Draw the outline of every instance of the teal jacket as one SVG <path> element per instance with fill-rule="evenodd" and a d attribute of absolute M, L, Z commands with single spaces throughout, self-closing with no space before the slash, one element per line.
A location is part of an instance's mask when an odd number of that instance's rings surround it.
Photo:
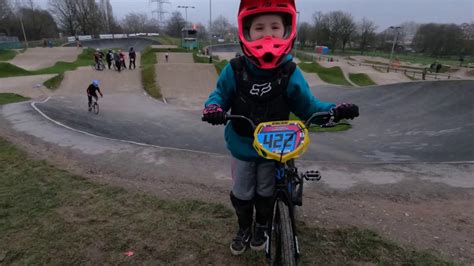
<path fill-rule="evenodd" d="M 304 78 L 303 74 L 299 68 L 296 68 L 289 81 L 287 92 L 289 101 L 290 109 L 294 114 L 304 120 L 309 118 L 313 113 L 318 112 L 328 111 L 336 105 L 333 103 L 323 102 L 319 100 L 312 94 L 308 84 Z M 230 64 L 227 64 L 222 71 L 217 82 L 215 90 L 210 94 L 208 99 L 205 103 L 205 107 L 211 104 L 216 104 L 221 106 L 224 111 L 228 112 L 231 106 L 232 99 L 236 94 L 236 82 L 234 72 Z M 252 146 L 253 138 L 239 136 L 233 129 L 232 123 L 228 123 L 225 129 L 225 139 L 229 150 L 234 157 L 240 160 L 247 161 L 258 161 L 262 160 Z M 275 71 L 269 70 L 263 70 L 258 68 L 245 57 L 245 61 L 248 71 L 254 76 L 260 76 L 264 77 L 273 75 Z M 285 62 L 292 61 L 292 56 L 288 55 Z"/>

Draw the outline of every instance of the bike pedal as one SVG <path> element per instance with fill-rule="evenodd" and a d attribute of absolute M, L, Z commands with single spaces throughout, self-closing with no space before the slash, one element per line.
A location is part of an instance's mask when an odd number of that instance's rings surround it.
<path fill-rule="evenodd" d="M 321 178 L 322 177 L 319 171 L 315 171 L 311 170 L 312 171 L 306 171 L 303 175 L 304 178 L 308 181 L 319 181 Z"/>

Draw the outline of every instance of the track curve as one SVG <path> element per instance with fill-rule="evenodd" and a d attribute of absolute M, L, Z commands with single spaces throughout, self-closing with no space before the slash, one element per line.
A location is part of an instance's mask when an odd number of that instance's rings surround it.
<path fill-rule="evenodd" d="M 374 163 L 385 162 L 474 162 L 473 134 L 474 130 L 474 109 L 472 105 L 474 81 L 439 81 L 437 82 L 423 82 L 349 89 L 332 86 L 321 86 L 313 89 L 315 94 L 322 100 L 331 101 L 350 101 L 359 104 L 361 108 L 361 117 L 351 122 L 353 128 L 345 132 L 312 134 L 312 144 L 304 158 L 319 161 L 332 161 Z M 150 99 L 144 95 L 139 87 L 131 91 L 111 94 L 101 101 L 101 113 L 98 117 L 87 113 L 84 96 L 69 96 L 55 97 L 44 103 L 37 103 L 36 107 L 52 119 L 70 127 L 99 136 L 154 145 L 207 152 L 227 154 L 223 137 L 223 127 L 214 127 L 201 122 L 199 111 L 185 110 L 176 106 L 164 104 Z"/>
<path fill-rule="evenodd" d="M 157 45 L 161 43 L 147 38 L 124 38 L 120 39 L 104 39 L 84 40 L 80 43 L 85 47 L 87 47 L 95 49 L 99 48 L 100 49 L 114 48 L 115 49 L 119 48 L 123 50 L 127 50 L 128 51 L 130 47 L 134 47 L 134 51 L 140 52 L 147 47 L 151 45 Z M 69 47 L 75 47 L 77 43 L 69 43 L 64 46 Z"/>

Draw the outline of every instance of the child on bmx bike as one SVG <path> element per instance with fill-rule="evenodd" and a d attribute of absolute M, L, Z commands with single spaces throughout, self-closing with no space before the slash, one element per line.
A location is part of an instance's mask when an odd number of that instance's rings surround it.
<path fill-rule="evenodd" d="M 291 111 L 303 120 L 308 118 L 315 112 L 333 111 L 336 121 L 343 119 L 353 119 L 359 115 L 358 106 L 348 103 L 338 104 L 323 102 L 314 97 L 301 71 L 292 60 L 291 52 L 296 36 L 296 9 L 294 0 L 241 0 L 238 15 L 239 38 L 244 56 L 234 58 L 223 70 L 217 82 L 216 88 L 210 95 L 203 110 L 203 119 L 214 125 L 226 124 L 226 113 L 229 109 L 232 115 L 241 115 L 251 118 L 255 124 L 268 121 L 288 120 Z M 231 168 L 233 183 L 230 198 L 238 219 L 239 228 L 230 245 L 231 254 L 238 255 L 244 253 L 248 245 L 254 250 L 263 250 L 265 246 L 267 225 L 272 206 L 272 197 L 275 184 L 275 162 L 261 158 L 253 147 L 253 129 L 246 121 L 233 120 L 225 128 L 225 139 L 232 158 Z M 255 221 L 252 220 L 255 207 Z"/>
<path fill-rule="evenodd" d="M 97 80 L 93 80 L 91 84 L 88 87 L 86 91 L 88 98 L 88 107 L 89 113 L 92 109 L 92 100 L 93 96 L 95 100 L 97 103 L 98 97 L 96 92 L 98 92 L 100 95 L 102 99 L 103 95 L 99 87 L 100 82 Z"/>

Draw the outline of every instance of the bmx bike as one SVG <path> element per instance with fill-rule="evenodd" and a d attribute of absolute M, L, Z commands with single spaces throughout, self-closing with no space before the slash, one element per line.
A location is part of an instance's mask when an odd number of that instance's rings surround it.
<path fill-rule="evenodd" d="M 226 115 L 226 120 L 235 120 L 240 119 L 245 120 L 251 125 L 254 130 L 254 138 L 253 147 L 261 157 L 275 161 L 276 168 L 275 179 L 276 179 L 272 202 L 272 213 L 267 223 L 268 229 L 266 233 L 267 237 L 265 248 L 266 257 L 269 265 L 297 265 L 300 257 L 300 251 L 297 234 L 295 220 L 295 206 L 302 206 L 303 184 L 303 180 L 312 181 L 318 181 L 322 178 L 320 172 L 312 170 L 301 173 L 299 173 L 294 160 L 305 152 L 310 143 L 308 127 L 312 124 L 316 124 L 316 126 L 326 127 L 334 125 L 333 121 L 334 117 L 332 113 L 326 112 L 320 112 L 314 114 L 305 122 L 295 120 L 289 121 L 278 121 L 264 122 L 256 126 L 252 120 L 244 116 L 234 115 Z"/>
<path fill-rule="evenodd" d="M 92 97 L 92 102 L 90 107 L 89 108 L 89 112 L 92 112 L 97 115 L 99 114 L 99 109 L 98 98 L 94 97 Z"/>
<path fill-rule="evenodd" d="M 105 65 L 102 60 L 100 60 L 96 63 L 92 64 L 92 68 L 93 70 L 102 71 L 104 70 L 106 66 Z"/>

